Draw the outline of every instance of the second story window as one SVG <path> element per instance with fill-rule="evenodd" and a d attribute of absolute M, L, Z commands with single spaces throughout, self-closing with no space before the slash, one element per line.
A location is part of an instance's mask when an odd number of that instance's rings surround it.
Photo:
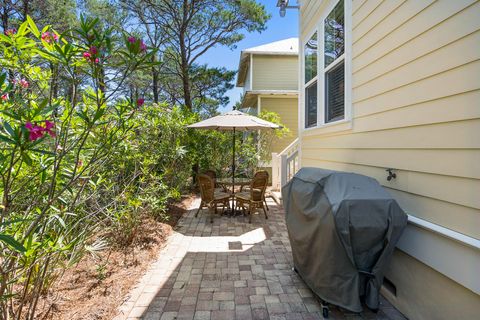
<path fill-rule="evenodd" d="M 304 47 L 304 71 L 305 77 L 304 81 L 305 87 L 305 128 L 316 126 L 317 124 L 317 106 L 318 74 L 317 55 L 318 47 L 317 32 L 315 32 L 310 38 Z"/>
<path fill-rule="evenodd" d="M 344 1 L 340 0 L 334 8 L 324 20 L 324 66 L 323 70 L 324 84 L 325 123 L 332 122 L 339 120 L 344 119 L 345 115 L 345 38 Z"/>
<path fill-rule="evenodd" d="M 319 128 L 329 125 L 338 125 L 351 121 L 351 9 L 351 0 L 328 0 L 314 29 L 303 40 L 303 69 L 302 90 L 304 107 L 304 128 Z M 349 125 L 337 126 L 340 130 Z M 337 129 L 330 129 L 331 133 Z"/>

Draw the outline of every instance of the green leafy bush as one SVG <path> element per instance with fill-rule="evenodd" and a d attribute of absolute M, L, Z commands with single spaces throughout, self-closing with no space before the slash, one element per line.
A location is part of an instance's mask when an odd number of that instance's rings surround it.
<path fill-rule="evenodd" d="M 85 253 L 104 249 L 107 245 L 125 247 L 133 242 L 145 214 L 164 220 L 169 218 L 166 210 L 168 202 L 179 197 L 182 191 L 192 186 L 192 172 L 213 168 L 222 176 L 231 175 L 232 133 L 186 129 L 187 125 L 200 120 L 199 115 L 181 108 L 160 104 L 148 105 L 143 98 L 126 99 L 122 87 L 138 70 L 151 69 L 154 51 L 149 50 L 142 40 L 128 35 L 120 36 L 102 28 L 97 20 L 81 19 L 80 28 L 60 35 L 47 26 L 41 31 L 29 17 L 17 30 L 7 30 L 0 38 L 0 222 L 0 312 L 7 318 L 34 318 L 40 296 L 48 290 L 64 269 L 77 263 Z M 252 173 L 262 155 L 257 147 L 263 136 L 238 133 L 237 141 L 239 172 L 248 175 Z M 99 279 L 104 278 L 104 265 L 97 268 Z M 272 113 L 266 120 L 277 120 Z"/>
<path fill-rule="evenodd" d="M 0 221 L 0 313 L 17 318 L 33 318 L 39 298 L 57 277 L 62 269 L 77 262 L 85 252 L 100 247 L 98 243 L 93 243 L 91 238 L 106 221 L 124 220 L 110 206 L 117 197 L 109 197 L 106 177 L 115 157 L 135 126 L 134 118 L 143 101 L 130 101 L 121 97 L 117 91 L 121 84 L 133 71 L 149 66 L 151 55 L 141 40 L 126 36 L 119 41 L 113 41 L 108 30 L 98 30 L 98 20 L 82 20 L 80 29 L 71 31 L 68 38 L 46 27 L 40 31 L 29 17 L 17 30 L 8 30 L 0 38 L 0 190 L 2 198 Z M 64 88 L 55 85 L 60 74 L 63 78 Z M 114 65 L 119 72 L 112 76 L 107 72 Z"/>

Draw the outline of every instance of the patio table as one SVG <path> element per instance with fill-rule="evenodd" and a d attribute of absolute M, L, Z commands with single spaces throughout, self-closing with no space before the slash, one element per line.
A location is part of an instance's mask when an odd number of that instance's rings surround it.
<path fill-rule="evenodd" d="M 245 186 L 250 184 L 252 179 L 250 178 L 235 178 L 235 186 L 240 186 L 241 189 Z M 216 181 L 218 184 L 227 187 L 232 187 L 233 185 L 232 179 L 231 177 L 229 178 L 217 178 Z M 233 189 L 232 192 L 233 195 L 235 193 Z"/>
<path fill-rule="evenodd" d="M 235 178 L 235 180 L 234 185 L 231 177 L 227 178 L 219 178 L 215 180 L 218 184 L 223 186 L 224 188 L 236 186 L 240 186 L 240 191 L 242 190 L 244 186 L 250 185 L 252 179 L 250 178 Z M 235 204 L 235 190 L 232 188 L 231 196 L 232 200 L 232 215 L 236 215 L 236 212 L 234 212 Z"/>

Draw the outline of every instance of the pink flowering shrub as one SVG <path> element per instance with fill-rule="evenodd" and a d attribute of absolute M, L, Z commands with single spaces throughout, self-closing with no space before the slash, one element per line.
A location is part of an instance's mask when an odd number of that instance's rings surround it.
<path fill-rule="evenodd" d="M 20 79 L 17 83 L 19 86 L 25 89 L 27 89 L 29 86 L 29 82 L 25 79 Z"/>
<path fill-rule="evenodd" d="M 147 47 L 143 40 L 141 39 L 137 39 L 136 37 L 130 36 L 126 38 L 126 42 L 128 49 L 132 52 L 137 54 L 141 53 L 145 53 L 147 51 Z"/>
<path fill-rule="evenodd" d="M 46 42 L 48 43 L 55 42 L 59 40 L 59 38 L 57 34 L 53 32 L 43 32 L 41 36 L 41 39 Z"/>
<path fill-rule="evenodd" d="M 146 101 L 142 98 L 131 101 L 124 98 L 119 91 L 124 80 L 139 68 L 147 67 L 153 53 L 147 51 L 140 40 L 118 42 L 111 38 L 109 31 L 100 29 L 95 21 L 82 19 L 81 27 L 61 36 L 47 26 L 41 32 L 29 17 L 17 30 L 9 29 L 0 39 L 0 136 L 0 166 L 2 201 L 0 208 L 0 261 L 4 267 L 0 280 L 0 310 L 8 310 L 6 317 L 14 319 L 35 318 L 36 302 L 40 294 L 45 292 L 63 268 L 76 262 L 93 245 L 90 238 L 100 225 L 108 225 L 113 217 L 104 194 L 110 188 L 101 177 L 115 171 L 105 169 L 112 166 L 113 155 L 121 153 L 118 149 L 135 125 L 134 118 L 139 106 Z M 105 81 L 108 69 L 119 65 L 124 66 L 123 72 L 110 82 Z M 53 80 L 61 77 L 66 90 L 60 92 Z"/>
<path fill-rule="evenodd" d="M 50 135 L 52 138 L 55 137 L 55 132 L 51 129 L 54 127 L 54 123 L 50 121 L 46 120 L 45 122 L 45 126 L 38 125 L 34 125 L 30 122 L 25 123 L 25 128 L 28 130 L 29 134 L 29 139 L 30 141 L 34 141 L 41 138 L 46 134 Z"/>
<path fill-rule="evenodd" d="M 4 34 L 8 36 L 14 36 L 12 35 L 16 34 L 17 31 L 14 27 L 13 29 L 9 29 L 5 30 Z"/>

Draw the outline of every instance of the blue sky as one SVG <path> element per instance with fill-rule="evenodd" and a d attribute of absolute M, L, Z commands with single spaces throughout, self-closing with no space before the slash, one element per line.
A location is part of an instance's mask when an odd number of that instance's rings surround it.
<path fill-rule="evenodd" d="M 247 33 L 242 41 L 237 44 L 237 49 L 231 50 L 224 47 L 216 47 L 210 50 L 203 56 L 199 60 L 200 63 L 206 63 L 211 66 L 224 67 L 230 70 L 237 70 L 241 51 L 244 49 L 257 46 L 271 42 L 298 36 L 298 10 L 294 9 L 287 10 L 286 16 L 283 18 L 280 17 L 278 8 L 276 6 L 277 0 L 259 0 L 259 2 L 264 5 L 267 11 L 272 17 L 267 23 L 267 30 L 261 33 Z M 231 109 L 235 102 L 239 100 L 243 88 L 235 88 L 227 92 L 231 102 L 224 108 L 219 109 L 220 113 Z M 295 1 L 290 1 L 292 5 L 296 4 Z"/>

